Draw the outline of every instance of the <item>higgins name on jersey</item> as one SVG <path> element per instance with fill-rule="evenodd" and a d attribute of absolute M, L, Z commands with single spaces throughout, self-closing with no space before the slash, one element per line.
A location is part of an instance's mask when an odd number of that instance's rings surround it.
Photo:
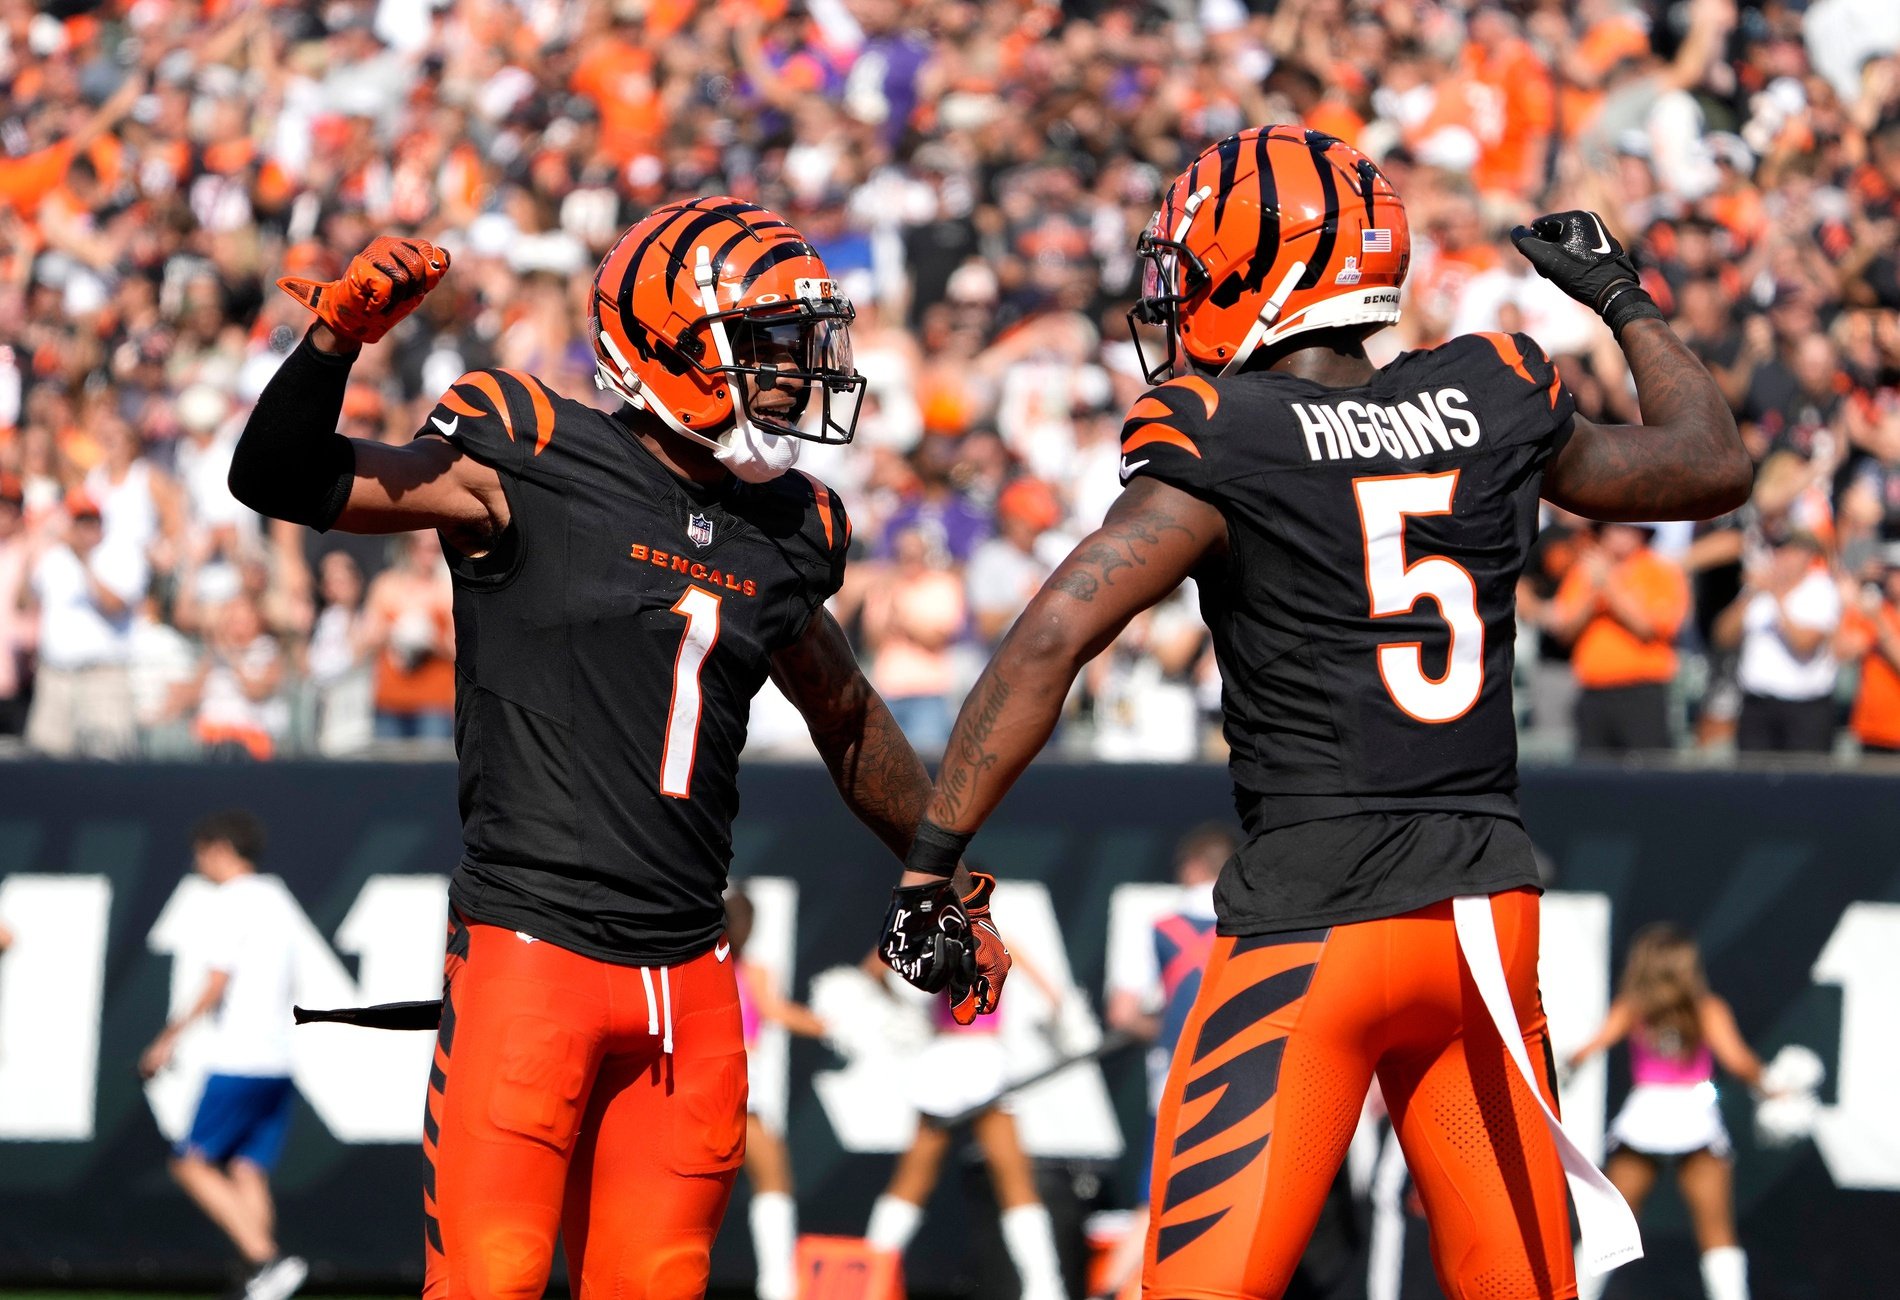
<path fill-rule="evenodd" d="M 1535 532 L 1542 472 L 1572 417 L 1573 401 L 1538 344 L 1525 335 L 1481 334 L 1401 356 L 1358 387 L 1340 389 L 1272 370 L 1176 378 L 1149 391 L 1133 408 L 1123 434 L 1123 477 L 1151 476 L 1217 505 L 1230 529 L 1227 563 L 1198 584 L 1221 670 L 1232 769 L 1251 830 L 1372 810 L 1484 813 L 1516 819 L 1516 737 L 1510 697 L 1516 582 Z"/>

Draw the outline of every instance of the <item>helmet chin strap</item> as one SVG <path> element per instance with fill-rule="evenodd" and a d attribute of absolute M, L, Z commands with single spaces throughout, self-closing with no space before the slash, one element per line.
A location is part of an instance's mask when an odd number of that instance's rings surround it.
<path fill-rule="evenodd" d="M 1251 357 L 1261 344 L 1277 319 L 1285 302 L 1308 265 L 1303 261 L 1296 261 L 1270 297 L 1263 305 L 1259 314 L 1240 344 L 1233 358 L 1221 368 L 1220 375 L 1224 377 L 1232 374 Z"/>
<path fill-rule="evenodd" d="M 686 435 L 714 449 L 717 459 L 745 482 L 763 482 L 778 477 L 791 468 L 798 458 L 797 440 L 758 428 L 749 418 L 743 396 L 743 375 L 727 374 L 732 389 L 733 427 L 715 440 L 685 429 Z M 708 247 L 697 247 L 694 274 L 703 309 L 710 318 L 718 313 L 714 271 Z M 707 327 L 721 366 L 732 367 L 736 362 L 723 321 L 712 319 Z"/>

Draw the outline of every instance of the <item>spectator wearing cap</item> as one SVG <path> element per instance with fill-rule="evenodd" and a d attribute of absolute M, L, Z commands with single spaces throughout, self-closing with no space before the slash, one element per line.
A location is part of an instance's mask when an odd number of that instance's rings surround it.
<path fill-rule="evenodd" d="M 1836 644 L 1836 654 L 1841 661 L 1859 663 L 1859 685 L 1848 725 L 1865 753 L 1900 754 L 1900 542 L 1887 542 L 1879 552 L 1881 575 L 1862 584 L 1859 603 L 1844 614 Z"/>
<path fill-rule="evenodd" d="M 18 476 L 0 471 L 0 735 L 19 735 L 25 724 L 29 681 L 28 658 L 31 648 L 31 621 L 23 607 L 33 563 L 33 547 L 24 524 L 24 490 Z"/>
<path fill-rule="evenodd" d="M 1673 641 L 1689 609 L 1689 585 L 1681 567 L 1650 549 L 1653 530 L 1638 525 L 1611 523 L 1596 527 L 1596 543 L 1571 567 L 1547 613 L 1546 628 L 1554 637 L 1572 646 L 1572 664 L 1579 687 L 1575 716 L 1578 748 L 1585 753 L 1614 753 L 1671 748 L 1668 689 L 1678 666 Z"/>
<path fill-rule="evenodd" d="M 1772 546 L 1769 555 L 1746 569 L 1741 594 L 1716 621 L 1714 635 L 1719 644 L 1739 647 L 1737 678 L 1742 694 L 1736 744 L 1745 752 L 1828 752 L 1832 747 L 1837 663 L 1831 647 L 1842 613 L 1840 593 L 1826 566 L 1822 544 L 1809 532 L 1796 532 Z"/>
<path fill-rule="evenodd" d="M 27 744 L 34 750 L 54 757 L 125 757 L 137 743 L 128 665 L 133 612 L 149 581 L 145 558 L 135 546 L 105 543 L 100 507 L 81 491 L 73 491 L 64 503 L 68 520 L 64 538 L 52 543 L 40 556 L 32 571 L 31 588 L 40 613 L 39 662 L 26 732 Z"/>
<path fill-rule="evenodd" d="M 1053 489 L 1039 479 L 1023 477 L 1007 485 L 997 499 L 997 535 L 980 544 L 970 560 L 965 579 L 975 630 L 983 644 L 995 646 L 1060 559 L 1060 542 L 1054 549 L 1045 541 L 1064 516 Z"/>

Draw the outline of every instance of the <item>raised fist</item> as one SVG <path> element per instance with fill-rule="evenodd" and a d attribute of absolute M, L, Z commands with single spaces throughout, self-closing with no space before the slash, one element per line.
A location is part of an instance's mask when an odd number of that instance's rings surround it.
<path fill-rule="evenodd" d="M 309 308 L 340 337 L 361 344 L 375 343 L 411 312 L 446 273 L 451 262 L 448 252 L 422 240 L 381 236 L 353 258 L 340 279 L 324 283 L 290 275 L 277 280 L 278 286 Z"/>

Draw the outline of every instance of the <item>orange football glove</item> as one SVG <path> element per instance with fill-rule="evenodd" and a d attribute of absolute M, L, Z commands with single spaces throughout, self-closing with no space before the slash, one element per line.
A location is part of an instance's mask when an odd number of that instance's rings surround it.
<path fill-rule="evenodd" d="M 960 1025 L 969 1025 L 981 1014 L 992 1014 L 999 1006 L 1003 984 L 1012 964 L 1012 959 L 991 917 L 990 901 L 996 882 L 993 875 L 972 871 L 973 888 L 959 902 L 969 924 L 966 946 L 966 964 L 951 974 L 948 996 L 953 1019 Z"/>
<path fill-rule="evenodd" d="M 423 240 L 383 236 L 375 239 L 351 261 L 340 279 L 324 283 L 291 275 L 278 279 L 278 286 L 309 308 L 340 337 L 362 344 L 375 343 L 411 312 L 449 269 L 449 253 Z"/>

